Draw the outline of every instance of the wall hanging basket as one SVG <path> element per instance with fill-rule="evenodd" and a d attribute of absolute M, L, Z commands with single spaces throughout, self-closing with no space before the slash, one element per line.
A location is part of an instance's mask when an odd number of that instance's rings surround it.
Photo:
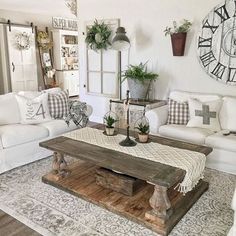
<path fill-rule="evenodd" d="M 171 34 L 171 40 L 172 46 L 173 56 L 182 56 L 184 55 L 186 39 L 187 34 L 186 32 L 184 33 L 177 33 Z"/>

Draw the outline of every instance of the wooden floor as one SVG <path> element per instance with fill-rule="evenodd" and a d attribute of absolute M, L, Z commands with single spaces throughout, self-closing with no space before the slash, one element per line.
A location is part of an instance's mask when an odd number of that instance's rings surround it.
<path fill-rule="evenodd" d="M 39 236 L 41 235 L 26 226 L 12 217 L 8 215 L 4 212 L 0 210 L 0 236 Z"/>

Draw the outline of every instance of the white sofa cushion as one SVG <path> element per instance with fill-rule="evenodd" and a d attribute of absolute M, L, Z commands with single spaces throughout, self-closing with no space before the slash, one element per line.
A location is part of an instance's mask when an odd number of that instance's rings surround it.
<path fill-rule="evenodd" d="M 199 100 L 190 98 L 189 101 L 189 107 L 190 119 L 187 124 L 187 127 L 196 127 L 209 129 L 213 131 L 217 131 L 221 130 L 221 129 L 219 121 L 219 113 L 221 108 L 222 102 L 222 100 L 220 99 L 214 101 L 204 102 L 200 102 Z"/>
<path fill-rule="evenodd" d="M 184 125 L 176 125 L 172 124 L 170 125 L 165 125 L 160 127 L 159 131 L 160 135 L 171 138 L 198 144 L 204 144 L 205 142 L 205 138 L 210 135 L 214 132 L 207 129 L 199 128 L 193 128 L 187 127 Z"/>
<path fill-rule="evenodd" d="M 236 97 L 224 97 L 222 107 L 220 112 L 220 116 L 219 116 L 222 129 L 226 129 L 232 131 L 236 131 Z"/>
<path fill-rule="evenodd" d="M 24 96 L 18 95 L 16 95 L 16 99 L 17 99 L 20 110 L 21 118 L 21 123 L 24 124 L 36 124 L 48 121 L 52 119 L 49 112 L 48 103 L 48 95 L 47 93 L 43 93 L 36 97 L 32 98 L 28 98 Z"/>
<path fill-rule="evenodd" d="M 0 135 L 2 143 L 3 148 L 7 148 L 25 143 L 30 142 L 44 138 L 48 137 L 49 132 L 46 128 L 35 125 L 11 124 L 13 125 L 6 125 L 0 126 Z"/>
<path fill-rule="evenodd" d="M 208 94 L 194 93 L 182 91 L 172 91 L 169 96 L 169 98 L 174 100 L 178 102 L 186 102 L 190 99 L 189 98 L 197 99 L 202 102 L 207 102 L 217 100 L 222 98 L 221 96 L 212 94 Z"/>
<path fill-rule="evenodd" d="M 225 136 L 221 133 L 223 132 L 218 132 L 218 133 L 208 136 L 205 141 L 206 145 L 211 146 L 211 147 L 236 152 L 236 135 L 234 134 L 232 134 Z M 235 155 L 235 160 L 236 158 L 236 153 Z"/>
<path fill-rule="evenodd" d="M 46 128 L 49 132 L 49 136 L 52 137 L 63 134 L 63 133 L 68 132 L 77 128 L 79 128 L 72 122 L 71 121 L 69 127 L 64 120 L 53 120 L 51 121 L 39 124 L 38 126 L 40 126 Z"/>
<path fill-rule="evenodd" d="M 159 130 L 160 126 L 165 125 L 167 121 L 168 115 L 168 105 L 163 105 L 165 106 L 158 107 L 151 110 L 148 110 L 145 114 L 149 121 L 150 127 L 150 133 L 153 134 L 157 134 Z"/>
<path fill-rule="evenodd" d="M 21 123 L 20 122 L 20 116 L 18 104 L 14 94 L 12 93 L 7 93 L 9 94 L 1 95 L 0 98 L 0 125 L 13 124 Z"/>

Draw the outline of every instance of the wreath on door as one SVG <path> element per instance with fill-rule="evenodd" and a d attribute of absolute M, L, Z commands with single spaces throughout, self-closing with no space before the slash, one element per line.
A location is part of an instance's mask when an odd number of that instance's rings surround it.
<path fill-rule="evenodd" d="M 21 33 L 16 34 L 15 39 L 15 43 L 18 49 L 21 50 L 26 50 L 30 49 L 31 44 L 32 40 L 31 39 L 31 35 L 25 32 Z"/>
<path fill-rule="evenodd" d="M 110 39 L 109 41 L 112 31 L 104 22 L 100 23 L 100 25 L 96 19 L 93 26 L 92 24 L 92 27 L 88 29 L 87 35 L 85 41 L 90 49 L 97 51 L 98 50 L 103 49 L 107 50 L 107 49 L 111 44 Z"/>

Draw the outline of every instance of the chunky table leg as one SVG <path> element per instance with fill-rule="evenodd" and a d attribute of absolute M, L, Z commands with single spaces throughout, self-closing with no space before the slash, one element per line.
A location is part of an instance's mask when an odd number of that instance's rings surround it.
<path fill-rule="evenodd" d="M 68 169 L 67 168 L 67 164 L 64 158 L 64 155 L 58 152 L 54 152 L 53 158 L 53 162 L 52 167 L 53 171 L 52 172 L 60 178 L 61 177 L 63 178 L 64 177 L 70 173 Z"/>
<path fill-rule="evenodd" d="M 167 187 L 159 186 L 160 185 L 155 185 L 153 194 L 149 201 L 150 205 L 152 208 L 152 210 L 148 212 L 146 212 L 145 217 L 148 219 L 156 221 L 157 220 L 163 222 L 163 223 L 168 219 L 171 214 L 171 204 L 167 194 Z"/>

